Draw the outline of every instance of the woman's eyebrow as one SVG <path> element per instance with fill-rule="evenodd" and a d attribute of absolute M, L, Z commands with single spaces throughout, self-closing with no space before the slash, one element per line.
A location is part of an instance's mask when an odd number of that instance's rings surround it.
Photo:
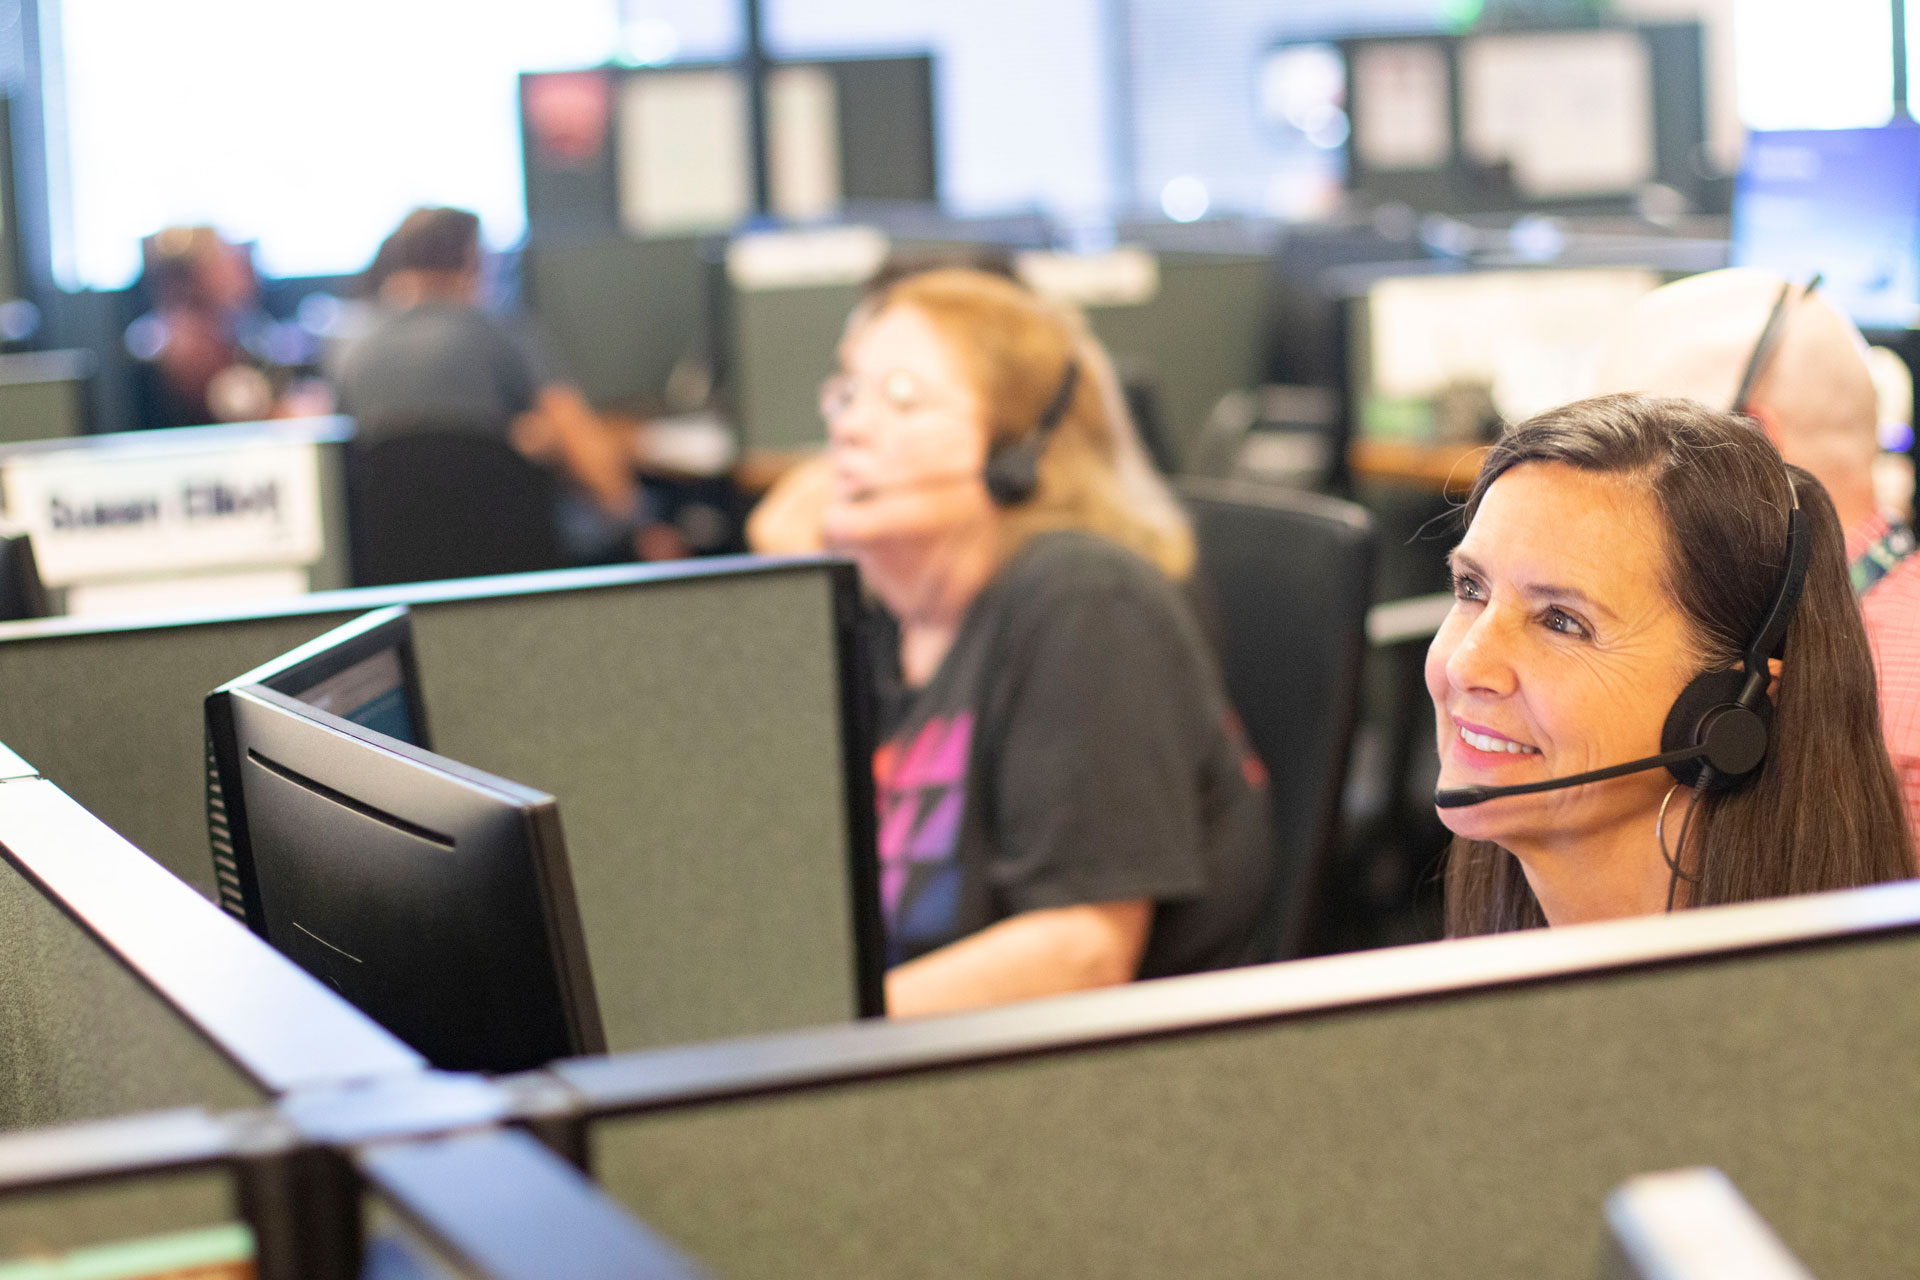
<path fill-rule="evenodd" d="M 1610 620 L 1617 620 L 1617 615 L 1603 603 L 1579 588 L 1555 583 L 1515 583 L 1522 596 L 1533 600 L 1548 599 L 1570 602 L 1597 616 Z M 1449 556 L 1450 566 L 1455 573 L 1466 572 L 1485 581 L 1490 576 L 1481 565 L 1470 556 L 1456 548 Z"/>

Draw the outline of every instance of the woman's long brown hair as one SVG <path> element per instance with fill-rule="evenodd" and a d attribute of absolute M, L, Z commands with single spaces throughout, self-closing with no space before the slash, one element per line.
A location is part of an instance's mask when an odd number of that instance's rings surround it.
<path fill-rule="evenodd" d="M 1740 418 L 1682 400 L 1610 395 L 1554 409 L 1513 429 L 1491 448 L 1464 507 L 1468 526 L 1489 489 L 1507 470 L 1527 462 L 1555 462 L 1644 486 L 1662 517 L 1666 557 L 1663 589 L 1690 624 L 1702 672 L 1733 668 L 1780 586 L 1787 553 L 1788 474 L 1812 538 L 1806 583 L 1785 642 L 1768 754 L 1758 774 L 1736 790 L 1704 796 L 1676 855 L 1693 881 L 1682 889 L 1687 906 L 1712 905 L 1877 883 L 1911 876 L 1908 829 L 1897 783 L 1882 737 L 1871 654 L 1845 563 L 1843 533 L 1826 491 L 1806 472 L 1787 466 L 1764 435 Z M 1494 843 L 1456 839 L 1449 852 L 1445 877 L 1447 934 L 1461 936 L 1541 926 L 1546 922 L 1517 859 Z"/>

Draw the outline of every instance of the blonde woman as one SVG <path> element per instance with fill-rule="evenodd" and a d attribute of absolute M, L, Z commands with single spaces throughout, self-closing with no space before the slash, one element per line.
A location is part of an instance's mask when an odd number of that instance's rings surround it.
<path fill-rule="evenodd" d="M 1077 320 L 1004 278 L 949 269 L 910 276 L 882 289 L 854 315 L 821 403 L 830 429 L 823 540 L 857 559 L 865 580 L 897 621 L 904 706 L 876 758 L 892 1013 L 917 1014 L 992 1004 L 1243 961 L 1266 891 L 1270 863 L 1262 776 L 1233 729 L 1219 674 L 1174 586 L 1194 561 L 1190 530 L 1133 439 L 1108 361 Z"/>

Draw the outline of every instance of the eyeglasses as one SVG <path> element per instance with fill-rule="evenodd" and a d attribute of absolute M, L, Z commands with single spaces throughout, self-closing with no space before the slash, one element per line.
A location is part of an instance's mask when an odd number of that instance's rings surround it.
<path fill-rule="evenodd" d="M 1794 298 L 1792 282 L 1783 284 L 1747 362 L 1731 405 L 1734 414 L 1747 415 L 1753 391 L 1775 355 L 1785 335 L 1786 323 L 1793 306 L 1804 302 L 1819 286 L 1823 279 L 1823 273 L 1815 273 Z"/>
<path fill-rule="evenodd" d="M 944 403 L 943 397 L 931 393 L 919 377 L 906 369 L 895 369 L 873 379 L 850 373 L 837 374 L 823 381 L 819 393 L 819 406 L 822 417 L 831 421 L 849 412 L 864 399 L 876 398 L 893 416 L 906 417 Z"/>

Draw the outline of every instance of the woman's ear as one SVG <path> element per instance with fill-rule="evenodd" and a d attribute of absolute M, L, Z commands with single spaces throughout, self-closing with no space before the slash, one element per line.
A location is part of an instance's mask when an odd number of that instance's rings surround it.
<path fill-rule="evenodd" d="M 1779 658 L 1769 659 L 1768 665 L 1770 676 L 1767 692 L 1767 697 L 1771 700 L 1777 700 L 1782 663 Z"/>

